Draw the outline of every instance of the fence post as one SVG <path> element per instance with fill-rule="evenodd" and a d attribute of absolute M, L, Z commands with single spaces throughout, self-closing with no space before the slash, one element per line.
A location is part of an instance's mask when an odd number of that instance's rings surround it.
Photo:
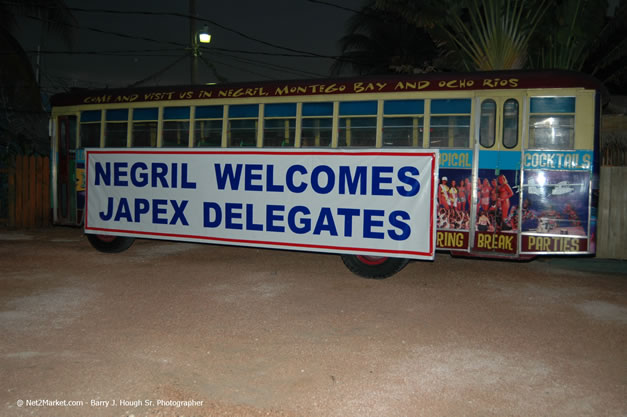
<path fill-rule="evenodd" d="M 15 194 L 14 205 L 15 221 L 14 226 L 20 228 L 23 224 L 23 217 L 24 213 L 23 208 L 23 182 L 24 176 L 23 163 L 23 159 L 21 155 L 17 155 L 15 161 Z"/>
<path fill-rule="evenodd" d="M 608 243 L 610 223 L 609 221 L 610 213 L 611 192 L 610 187 L 612 183 L 611 175 L 612 171 L 606 166 L 601 166 L 598 209 L 598 218 L 596 242 L 596 256 L 600 258 L 608 258 L 610 254 L 610 248 Z"/>
<path fill-rule="evenodd" d="M 7 226 L 14 228 L 23 228 L 44 227 L 50 225 L 50 209 L 49 158 L 44 156 L 33 156 L 16 155 L 8 167 Z"/>
<path fill-rule="evenodd" d="M 42 180 L 43 190 L 42 216 L 43 220 L 43 226 L 49 226 L 51 222 L 51 207 L 50 194 L 51 190 L 50 177 L 50 157 L 44 157 L 43 160 L 42 170 L 43 176 Z"/>
<path fill-rule="evenodd" d="M 25 193 L 28 197 L 27 208 L 27 216 L 26 227 L 31 228 L 35 227 L 36 223 L 35 221 L 36 203 L 38 197 L 37 193 L 36 174 L 36 155 L 32 155 L 28 157 L 28 191 Z"/>
<path fill-rule="evenodd" d="M 606 166 L 602 166 L 601 170 L 600 193 L 598 218 L 597 243 L 597 256 L 601 258 L 620 259 L 627 259 L 627 209 L 627 195 L 624 191 L 627 186 L 627 167 L 620 166 L 616 167 Z"/>
<path fill-rule="evenodd" d="M 7 222 L 9 227 L 15 227 L 15 203 L 16 193 L 15 174 L 16 170 L 15 165 L 15 161 L 10 161 L 8 168 L 8 184 L 7 215 L 8 217 Z"/>

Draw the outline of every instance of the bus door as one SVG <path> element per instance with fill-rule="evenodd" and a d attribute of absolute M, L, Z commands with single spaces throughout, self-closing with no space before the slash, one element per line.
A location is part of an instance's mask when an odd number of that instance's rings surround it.
<path fill-rule="evenodd" d="M 521 254 L 559 254 L 594 253 L 595 207 L 595 165 L 595 149 L 598 145 L 598 105 L 594 90 L 581 91 L 565 90 L 559 95 L 549 95 L 544 92 L 537 92 L 529 97 L 528 137 L 524 151 L 524 183 L 521 222 Z"/>
<path fill-rule="evenodd" d="M 473 251 L 492 252 L 502 255 L 516 255 L 518 251 L 518 210 L 520 206 L 521 178 L 521 152 L 523 112 L 525 100 L 523 93 L 517 91 L 481 92 L 477 94 L 477 117 L 475 124 L 479 136 L 476 145 L 478 156 L 478 166 L 475 172 L 476 199 L 472 242 Z"/>
<path fill-rule="evenodd" d="M 76 207 L 76 177 L 75 175 L 76 163 L 77 121 L 76 116 L 59 116 L 57 120 L 57 138 L 56 155 L 57 163 L 55 201 L 55 223 L 62 224 L 77 224 Z"/>

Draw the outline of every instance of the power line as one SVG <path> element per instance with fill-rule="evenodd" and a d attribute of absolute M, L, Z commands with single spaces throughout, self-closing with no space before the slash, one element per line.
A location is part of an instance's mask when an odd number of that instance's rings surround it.
<path fill-rule="evenodd" d="M 290 73 L 295 75 L 308 77 L 312 76 L 317 77 L 321 77 L 324 75 L 322 74 L 307 71 L 299 70 L 284 66 L 276 64 L 265 63 L 252 59 L 239 57 L 224 53 L 216 54 L 214 52 L 213 56 L 218 55 L 228 57 L 236 61 L 248 64 L 252 63 L 256 65 L 260 65 L 272 70 Z"/>
<path fill-rule="evenodd" d="M 234 54 L 297 58 L 311 58 L 336 60 L 338 59 L 347 60 L 338 56 L 325 55 L 283 46 L 254 37 L 206 18 L 176 12 L 142 11 L 132 10 L 128 11 L 107 9 L 94 9 L 75 7 L 69 7 L 68 10 L 81 13 L 103 13 L 123 15 L 132 14 L 150 16 L 170 16 L 188 19 L 192 18 L 197 21 L 208 23 L 214 26 L 236 34 L 246 39 L 274 48 L 280 49 L 287 52 L 269 52 L 233 49 L 214 47 L 201 49 L 211 52 L 215 56 L 221 52 L 223 57 L 247 64 L 253 63 L 257 66 L 280 72 L 292 74 L 319 77 L 324 75 L 288 67 L 235 56 Z M 173 53 L 184 49 L 189 50 L 189 44 L 172 41 L 165 41 L 143 36 L 136 36 L 77 24 L 65 23 L 65 25 L 75 28 L 118 37 L 174 46 L 176 49 L 169 48 L 126 50 L 95 50 L 67 52 L 56 50 L 38 51 L 42 54 L 59 55 L 63 54 L 74 55 L 88 55 L 111 56 L 176 57 L 180 55 Z M 309 0 L 310 2 L 338 8 L 353 13 L 360 13 L 359 11 L 328 2 L 316 0 Z M 221 64 L 245 72 L 254 73 L 248 69 L 241 69 L 223 62 Z M 49 21 L 37 16 L 24 16 L 28 18 L 40 21 Z M 0 0 L 0 2 L 7 4 L 19 4 L 19 3 Z M 154 78 L 160 74 L 156 74 L 148 78 Z M 31 55 L 37 51 L 30 51 Z M 174 62 L 180 62 L 181 58 Z"/>
<path fill-rule="evenodd" d="M 304 0 L 311 3 L 318 4 L 326 6 L 331 7 L 356 14 L 368 17 L 379 19 L 381 20 L 381 15 L 374 9 L 369 5 L 364 5 L 361 10 L 354 9 L 347 7 L 335 3 L 319 0 Z"/>
<path fill-rule="evenodd" d="M 212 60 L 224 67 L 229 68 L 231 68 L 241 72 L 251 74 L 264 79 L 271 80 L 276 78 L 256 71 L 251 70 L 250 67 L 243 68 L 229 64 L 225 62 L 218 59 L 212 58 Z"/>
<path fill-rule="evenodd" d="M 167 16 L 178 17 L 186 19 L 192 19 L 204 23 L 208 23 L 214 26 L 238 35 L 244 38 L 267 46 L 313 57 L 324 58 L 331 58 L 331 57 L 313 52 L 301 50 L 284 46 L 257 38 L 244 33 L 240 31 L 221 24 L 213 20 L 202 17 L 194 16 L 188 14 L 176 12 L 135 11 L 131 10 L 126 11 L 107 9 L 93 9 L 73 7 L 68 7 L 67 9 L 75 12 L 94 13 L 117 14 L 126 15 L 131 14 L 151 16 Z M 86 29 L 102 33 L 107 33 L 125 38 L 136 39 L 154 42 L 159 42 L 171 44 L 179 46 L 186 46 L 170 41 L 159 41 L 149 38 L 133 36 L 116 32 L 106 31 L 89 27 L 83 27 Z M 25 17 L 37 20 L 46 20 L 34 16 L 26 15 Z M 3 2 L 6 4 L 13 4 L 17 5 L 20 3 L 10 2 Z M 65 24 L 74 27 L 80 27 L 80 26 L 67 23 Z"/>
<path fill-rule="evenodd" d="M 52 91 L 58 92 L 58 90 L 67 89 L 78 86 L 79 83 L 87 88 L 107 88 L 108 84 L 102 81 L 101 82 L 97 82 L 93 80 L 83 79 L 79 79 L 75 77 L 66 77 L 57 75 L 52 77 L 48 72 L 44 72 L 44 77 L 49 81 L 52 86 L 47 89 L 53 88 L 55 85 L 57 89 Z"/>
<path fill-rule="evenodd" d="M 28 54 L 59 55 L 91 55 L 114 56 L 151 56 L 155 57 L 168 56 L 179 56 L 181 49 L 150 49 L 128 50 L 87 50 L 79 51 L 57 50 L 25 50 L 24 52 Z M 13 52 L 7 51 L 0 51 L 0 55 L 5 55 L 14 54 Z M 168 52 L 178 52 L 176 55 L 172 54 L 165 54 Z"/>
<path fill-rule="evenodd" d="M 188 14 L 175 12 L 163 12 L 141 11 L 125 11 L 106 9 L 67 8 L 72 11 L 96 13 L 121 14 L 133 14 L 153 16 L 172 16 L 187 19 L 192 19 L 204 23 L 208 23 L 214 26 L 238 35 L 246 39 L 275 48 L 284 50 L 296 53 L 305 54 L 316 57 L 325 57 L 324 55 L 292 48 L 280 45 L 257 38 L 246 34 L 238 30 L 230 28 L 215 21 L 203 17 L 193 16 Z"/>
<path fill-rule="evenodd" d="M 363 14 L 363 11 L 358 10 L 350 8 L 333 3 L 325 1 L 317 0 L 305 0 L 311 3 L 318 4 L 319 4 L 332 7 L 342 10 L 357 14 Z"/>
<path fill-rule="evenodd" d="M 99 33 L 108 34 L 128 39 L 137 39 L 139 40 L 162 44 L 163 43 L 172 45 L 187 49 L 188 45 L 170 41 L 160 41 L 152 38 L 135 36 L 117 32 L 109 31 L 91 27 L 74 24 L 66 24 L 73 28 L 88 30 Z M 235 53 L 252 54 L 275 56 L 281 56 L 305 58 L 315 58 L 338 59 L 334 56 L 314 55 L 310 53 L 306 52 L 297 55 L 289 54 L 279 54 L 240 50 L 234 50 Z M 97 51 L 82 51 L 81 54 L 100 55 L 106 55 L 100 53 Z M 40 21 L 47 21 L 49 20 L 36 16 L 27 15 L 28 18 Z M 222 50 L 229 51 L 227 48 L 211 48 L 210 51 L 217 50 Z M 159 12 L 143 12 L 140 14 L 154 14 Z M 290 69 L 291 72 L 299 71 L 301 74 L 306 72 L 293 69 Z M 118 11 L 114 11 L 121 14 L 124 12 Z M 202 21 L 202 18 L 197 19 Z"/>
<path fill-rule="evenodd" d="M 235 53 L 253 55 L 272 56 L 279 57 L 302 58 L 323 58 L 330 59 L 334 60 L 340 58 L 339 56 L 333 56 L 329 55 L 325 56 L 314 56 L 306 54 L 296 54 L 278 53 L 255 51 L 243 50 L 223 48 L 217 47 L 212 47 L 207 50 L 214 51 L 216 50 L 219 51 Z M 204 47 L 200 49 L 205 49 Z"/>
<path fill-rule="evenodd" d="M 77 29 L 86 30 L 98 33 L 120 37 L 125 39 L 129 39 L 140 40 L 153 43 L 166 44 L 176 46 L 180 48 L 185 48 L 189 47 L 187 44 L 171 41 L 158 40 L 151 38 L 140 36 L 135 36 L 124 33 L 105 30 L 88 26 L 81 25 L 69 23 L 64 23 L 64 25 Z M 24 17 L 35 20 L 44 22 L 49 23 L 52 21 L 38 16 L 24 15 Z"/>
<path fill-rule="evenodd" d="M 122 56 L 136 54 L 146 54 L 146 56 L 156 56 L 161 53 L 166 52 L 180 52 L 181 48 L 172 49 L 166 48 L 153 49 L 105 50 L 85 50 L 81 51 L 63 50 L 24 50 L 29 54 L 37 54 L 35 53 L 54 55 L 120 55 Z M 249 55 L 255 55 L 279 57 L 298 58 L 318 58 L 310 55 L 302 54 L 278 53 L 255 51 L 244 50 L 216 47 L 201 47 L 198 49 L 211 52 L 216 51 Z M 14 52 L 8 51 L 0 51 L 0 55 L 4 55 L 14 54 Z M 340 56 L 327 56 L 328 59 L 336 59 Z M 163 56 L 174 56 L 172 55 L 160 55 Z M 154 53 L 154 55 L 148 54 Z"/>
<path fill-rule="evenodd" d="M 73 27 L 80 29 L 85 29 L 96 32 L 100 33 L 109 34 L 121 37 L 128 39 L 136 39 L 158 43 L 165 43 L 177 46 L 181 49 L 188 49 L 186 44 L 182 44 L 177 42 L 167 41 L 162 42 L 151 38 L 143 37 L 137 37 L 130 35 L 119 33 L 120 32 L 107 31 L 95 28 L 72 24 L 67 24 Z M 96 51 L 83 51 L 84 54 L 97 55 L 106 55 Z M 25 16 L 34 20 L 43 21 L 47 21 L 49 20 L 34 16 Z M 299 70 L 291 69 L 292 73 Z M 312 57 L 310 56 L 303 56 L 306 57 Z M 181 62 L 178 59 L 177 62 Z M 259 64 L 259 61 L 256 63 Z"/>
<path fill-rule="evenodd" d="M 127 87 L 134 87 L 142 84 L 152 79 L 156 78 L 160 75 L 164 73 L 178 63 L 189 56 L 186 54 L 184 54 L 171 63 L 170 63 L 158 71 L 149 76 L 130 85 Z"/>

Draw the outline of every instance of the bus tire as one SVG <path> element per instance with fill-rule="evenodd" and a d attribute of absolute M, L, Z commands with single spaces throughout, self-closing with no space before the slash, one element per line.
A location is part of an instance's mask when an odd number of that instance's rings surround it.
<path fill-rule="evenodd" d="M 87 238 L 90 243 L 93 247 L 99 251 L 106 253 L 117 253 L 122 252 L 128 249 L 133 243 L 135 238 L 116 236 L 93 234 L 87 234 Z"/>
<path fill-rule="evenodd" d="M 395 274 L 400 271 L 409 263 L 409 259 L 401 258 L 382 257 L 359 255 L 341 255 L 343 262 L 350 271 L 361 277 L 369 279 L 385 279 Z"/>

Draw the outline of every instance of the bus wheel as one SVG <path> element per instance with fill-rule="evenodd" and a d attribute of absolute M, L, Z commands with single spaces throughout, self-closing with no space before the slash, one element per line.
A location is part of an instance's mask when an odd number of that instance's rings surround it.
<path fill-rule="evenodd" d="M 372 256 L 360 255 L 342 255 L 342 259 L 344 263 L 350 271 L 364 278 L 373 279 L 384 279 L 389 277 L 400 271 L 408 264 L 409 260 L 402 258 L 396 258 Z"/>
<path fill-rule="evenodd" d="M 87 234 L 87 238 L 92 246 L 99 251 L 107 253 L 117 253 L 122 252 L 128 249 L 134 242 L 134 238 L 126 237 L 115 236 L 94 234 Z"/>

